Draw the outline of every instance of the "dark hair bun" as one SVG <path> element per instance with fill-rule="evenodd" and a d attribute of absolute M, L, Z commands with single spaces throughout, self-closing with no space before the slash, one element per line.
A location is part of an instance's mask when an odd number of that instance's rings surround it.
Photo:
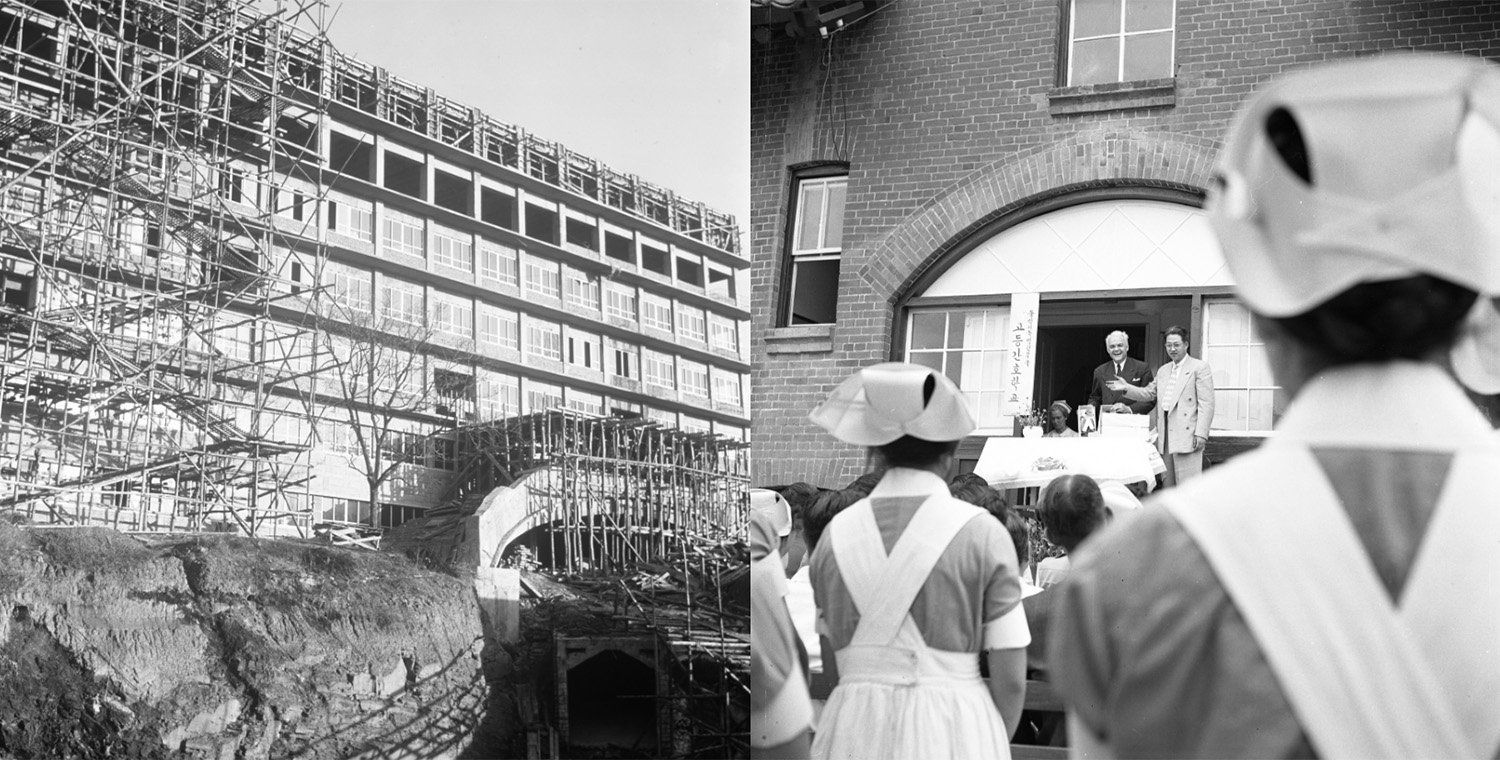
<path fill-rule="evenodd" d="M 1477 296 L 1475 291 L 1428 274 L 1404 278 L 1359 284 L 1300 315 L 1274 320 L 1296 339 L 1321 351 L 1335 364 L 1420 358 L 1432 350 L 1452 343 L 1463 320 Z"/>

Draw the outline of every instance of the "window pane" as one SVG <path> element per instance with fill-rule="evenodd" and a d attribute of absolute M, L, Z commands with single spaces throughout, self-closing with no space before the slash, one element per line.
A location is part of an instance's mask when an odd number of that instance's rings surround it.
<path fill-rule="evenodd" d="M 1001 387 L 1003 383 L 1003 369 L 1005 361 L 1006 351 L 986 351 L 982 353 L 984 370 L 982 376 L 983 388 L 992 389 Z"/>
<path fill-rule="evenodd" d="M 912 349 L 937 348 L 942 347 L 947 314 L 943 312 L 932 313 L 913 313 L 911 327 L 912 331 L 910 345 Z"/>
<path fill-rule="evenodd" d="M 1131 32 L 1173 28 L 1173 0 L 1126 0 L 1125 11 L 1125 32 Z"/>
<path fill-rule="evenodd" d="M 1121 0 L 1074 0 L 1074 39 L 1110 34 L 1119 34 L 1121 27 L 1120 20 Z"/>
<path fill-rule="evenodd" d="M 1246 430 L 1246 406 L 1249 392 L 1242 390 L 1216 390 L 1215 399 L 1214 418 L 1212 424 L 1212 429 L 1227 430 Z"/>
<path fill-rule="evenodd" d="M 942 371 L 942 353 L 935 351 L 924 351 L 922 352 L 913 352 L 909 354 L 908 359 L 910 363 L 928 367 L 934 370 Z"/>
<path fill-rule="evenodd" d="M 982 348 L 994 345 L 993 339 L 988 340 L 985 331 L 985 326 L 988 321 L 987 316 L 992 312 L 986 311 L 967 312 L 962 315 L 965 328 L 963 341 L 958 345 L 964 348 Z"/>
<path fill-rule="evenodd" d="M 1127 37 L 1123 81 L 1163 78 L 1171 77 L 1172 43 L 1173 35 L 1171 31 Z"/>
<path fill-rule="evenodd" d="M 798 239 L 797 250 L 812 250 L 820 248 L 822 209 L 824 187 L 822 183 L 803 184 L 797 212 L 800 220 L 800 231 Z"/>
<path fill-rule="evenodd" d="M 1235 303 L 1220 302 L 1208 304 L 1206 343 L 1217 345 L 1246 343 L 1247 339 L 1248 313 L 1245 307 Z"/>
<path fill-rule="evenodd" d="M 822 247 L 832 249 L 841 249 L 842 221 L 847 184 L 844 180 L 828 185 L 828 201 L 825 221 L 826 231 Z"/>
<path fill-rule="evenodd" d="M 1072 56 L 1070 85 L 1080 85 L 1118 81 L 1118 72 L 1119 38 L 1115 37 L 1075 43 Z"/>
<path fill-rule="evenodd" d="M 947 348 L 959 348 L 965 346 L 966 329 L 969 325 L 969 313 L 963 312 L 953 312 L 949 321 L 949 329 L 947 341 Z"/>
<path fill-rule="evenodd" d="M 976 416 L 976 421 L 979 427 L 999 427 L 1003 421 L 1002 406 L 1002 393 L 980 393 L 978 404 L 973 406 L 971 410 Z"/>
<path fill-rule="evenodd" d="M 1271 373 L 1266 352 L 1263 346 L 1252 346 L 1247 349 L 1246 366 L 1246 384 L 1252 387 L 1262 387 L 1275 385 L 1274 379 Z"/>
<path fill-rule="evenodd" d="M 1279 392 L 1268 390 L 1250 390 L 1248 394 L 1248 411 L 1247 430 L 1272 430 L 1275 414 L 1274 396 Z"/>
<path fill-rule="evenodd" d="M 947 361 L 946 374 L 960 389 L 965 389 L 965 383 L 963 382 L 965 354 L 958 352 L 949 352 Z M 978 390 L 975 388 L 968 388 L 968 390 Z"/>
<path fill-rule="evenodd" d="M 1247 349 L 1240 347 L 1216 347 L 1212 346 L 1206 349 L 1204 358 L 1213 368 L 1213 380 L 1216 387 L 1241 388 L 1246 386 L 1245 364 Z"/>
<path fill-rule="evenodd" d="M 839 273 L 839 259 L 813 261 L 795 261 L 793 265 L 793 281 L 792 285 L 793 299 L 789 323 L 793 325 L 804 324 L 830 324 L 835 321 Z"/>

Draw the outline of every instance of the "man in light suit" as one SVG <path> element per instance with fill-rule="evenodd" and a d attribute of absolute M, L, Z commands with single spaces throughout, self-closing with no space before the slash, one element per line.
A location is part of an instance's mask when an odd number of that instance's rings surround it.
<path fill-rule="evenodd" d="M 1128 355 L 1129 346 L 1128 337 L 1123 331 L 1113 331 L 1106 338 L 1106 348 L 1111 360 L 1098 366 L 1093 372 L 1088 404 L 1097 407 L 1096 413 L 1109 412 L 1147 414 L 1154 408 L 1151 401 L 1131 401 L 1122 393 L 1111 389 L 1106 385 L 1110 380 L 1120 379 L 1129 384 L 1144 387 L 1153 381 L 1152 369 L 1143 362 Z"/>
<path fill-rule="evenodd" d="M 1109 380 L 1106 387 L 1122 392 L 1132 400 L 1156 400 L 1156 408 L 1151 423 L 1155 431 L 1156 445 L 1167 465 L 1165 476 L 1166 484 L 1170 486 L 1201 473 L 1203 452 L 1212 422 L 1214 409 L 1214 389 L 1211 369 L 1207 363 L 1188 355 L 1187 331 L 1178 325 L 1166 329 L 1165 347 L 1170 361 L 1159 369 L 1154 380 L 1145 387 L 1134 386 L 1122 380 Z"/>

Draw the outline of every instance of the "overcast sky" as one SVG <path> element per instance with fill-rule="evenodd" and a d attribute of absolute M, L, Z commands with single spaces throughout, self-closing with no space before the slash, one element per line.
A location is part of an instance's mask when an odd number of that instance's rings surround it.
<path fill-rule="evenodd" d="M 749 207 L 749 3 L 744 0 L 330 0 L 329 37 L 340 51 L 393 73 L 565 147 L 736 217 L 744 246 Z"/>

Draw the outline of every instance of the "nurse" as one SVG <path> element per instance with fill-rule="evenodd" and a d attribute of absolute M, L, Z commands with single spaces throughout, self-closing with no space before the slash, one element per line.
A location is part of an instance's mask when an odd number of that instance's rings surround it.
<path fill-rule="evenodd" d="M 1500 583 L 1500 516 L 1492 478 L 1500 468 L 1500 442 L 1448 371 L 1466 325 L 1500 290 L 1500 229 L 1493 210 L 1500 195 L 1500 72 L 1479 58 L 1393 55 L 1314 68 L 1288 77 L 1250 98 L 1229 134 L 1209 208 L 1240 296 L 1255 314 L 1276 381 L 1293 400 L 1266 443 L 1147 505 L 1081 548 L 1058 603 L 1051 644 L 1054 681 L 1071 706 L 1070 737 L 1076 752 L 1092 756 L 1289 757 L 1495 757 L 1500 746 Z"/>
<path fill-rule="evenodd" d="M 950 497 L 947 481 L 957 443 L 976 427 L 959 389 L 943 375 L 915 364 L 889 363 L 867 367 L 840 384 L 810 418 L 841 441 L 871 448 L 884 474 L 867 497 L 836 514 L 811 553 L 811 573 L 822 629 L 836 655 L 823 665 L 837 683 L 817 725 L 812 757 L 877 760 L 1009 758 L 1008 739 L 1018 723 L 1025 690 L 1026 645 L 1031 641 L 1023 608 L 1015 548 L 1004 526 L 981 509 Z M 988 658 L 991 676 L 987 690 L 978 668 L 981 653 Z"/>

